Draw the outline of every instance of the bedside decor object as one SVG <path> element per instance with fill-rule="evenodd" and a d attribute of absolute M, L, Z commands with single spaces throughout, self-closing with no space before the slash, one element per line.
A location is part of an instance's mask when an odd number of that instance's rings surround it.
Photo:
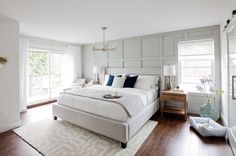
<path fill-rule="evenodd" d="M 225 137 L 226 133 L 226 127 L 222 126 L 211 119 L 210 118 L 194 117 L 190 117 L 190 125 L 200 134 L 205 137 L 214 136 L 221 137 Z"/>
<path fill-rule="evenodd" d="M 178 85 L 173 89 L 170 91 L 175 92 L 183 93 L 184 91 L 183 89 L 182 91 Z"/>
<path fill-rule="evenodd" d="M 222 94 L 224 92 L 221 90 L 219 90 L 215 88 L 215 84 L 211 76 L 210 75 L 207 77 L 203 76 L 200 80 L 201 84 L 197 86 L 197 90 L 204 94 L 206 97 L 206 103 L 204 104 L 200 107 L 200 116 L 203 117 L 207 117 L 213 119 L 215 121 L 217 121 L 219 117 L 219 112 L 216 107 L 215 104 L 215 100 L 211 100 L 213 99 L 218 95 Z"/>
<path fill-rule="evenodd" d="M 0 57 L 0 68 L 1 70 L 8 61 L 6 57 Z"/>
<path fill-rule="evenodd" d="M 116 47 L 109 47 L 109 46 L 105 39 L 105 32 L 107 28 L 108 27 L 102 27 L 103 35 L 103 44 L 102 48 L 98 48 L 94 46 L 93 47 L 93 51 L 103 51 L 103 52 L 116 50 L 118 48 Z"/>
<path fill-rule="evenodd" d="M 74 79 L 74 81 L 72 83 L 71 88 L 74 89 L 83 88 L 85 85 L 87 80 L 83 78 L 78 78 Z"/>
<path fill-rule="evenodd" d="M 100 82 L 99 78 L 99 74 L 102 72 L 103 68 L 102 67 L 94 66 L 93 67 L 93 73 L 95 76 L 95 80 L 94 78 L 95 83 L 99 83 Z"/>
<path fill-rule="evenodd" d="M 165 89 L 167 90 L 171 90 L 172 88 L 171 80 L 171 76 L 175 76 L 176 74 L 175 69 L 175 65 L 164 65 L 163 69 L 164 73 L 164 76 L 168 78 L 167 80 Z"/>

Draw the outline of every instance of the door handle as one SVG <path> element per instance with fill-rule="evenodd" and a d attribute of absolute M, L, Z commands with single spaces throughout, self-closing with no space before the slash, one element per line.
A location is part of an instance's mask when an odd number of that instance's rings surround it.
<path fill-rule="evenodd" d="M 235 87 L 234 89 L 236 76 L 232 76 L 232 99 L 235 100 L 236 100 L 235 93 L 235 89 L 234 91 Z"/>

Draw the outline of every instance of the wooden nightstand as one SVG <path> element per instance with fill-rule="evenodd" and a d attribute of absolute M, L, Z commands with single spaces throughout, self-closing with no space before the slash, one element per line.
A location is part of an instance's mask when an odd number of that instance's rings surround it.
<path fill-rule="evenodd" d="M 186 121 L 187 117 L 188 103 L 188 98 L 187 93 L 181 92 L 164 91 L 162 91 L 161 94 L 160 98 L 161 100 L 161 116 L 163 116 L 163 113 L 167 113 L 178 114 L 184 115 Z M 185 105 L 184 106 L 183 108 L 179 108 L 170 106 L 166 106 L 166 101 L 181 102 Z"/>

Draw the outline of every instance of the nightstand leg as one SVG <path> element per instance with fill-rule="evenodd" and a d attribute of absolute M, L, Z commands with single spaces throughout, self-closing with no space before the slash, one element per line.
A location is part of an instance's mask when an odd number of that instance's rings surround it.
<path fill-rule="evenodd" d="M 185 122 L 187 119 L 187 102 L 184 103 L 185 115 Z"/>
<path fill-rule="evenodd" d="M 161 104 L 160 109 L 161 113 L 161 117 L 163 117 L 163 109 L 164 101 L 161 100 Z"/>

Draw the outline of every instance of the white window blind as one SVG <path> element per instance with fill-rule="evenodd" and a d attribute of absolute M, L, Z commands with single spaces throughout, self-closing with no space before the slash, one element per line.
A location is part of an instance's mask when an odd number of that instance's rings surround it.
<path fill-rule="evenodd" d="M 201 40 L 193 41 L 179 42 L 178 45 L 178 50 L 179 70 L 179 77 L 180 87 L 186 89 L 184 90 L 192 91 L 196 91 L 196 85 L 200 84 L 200 80 L 199 79 L 204 76 L 208 76 L 210 75 L 214 78 L 214 68 L 213 70 L 214 64 L 214 41 L 213 39 L 210 39 L 206 40 Z"/>

